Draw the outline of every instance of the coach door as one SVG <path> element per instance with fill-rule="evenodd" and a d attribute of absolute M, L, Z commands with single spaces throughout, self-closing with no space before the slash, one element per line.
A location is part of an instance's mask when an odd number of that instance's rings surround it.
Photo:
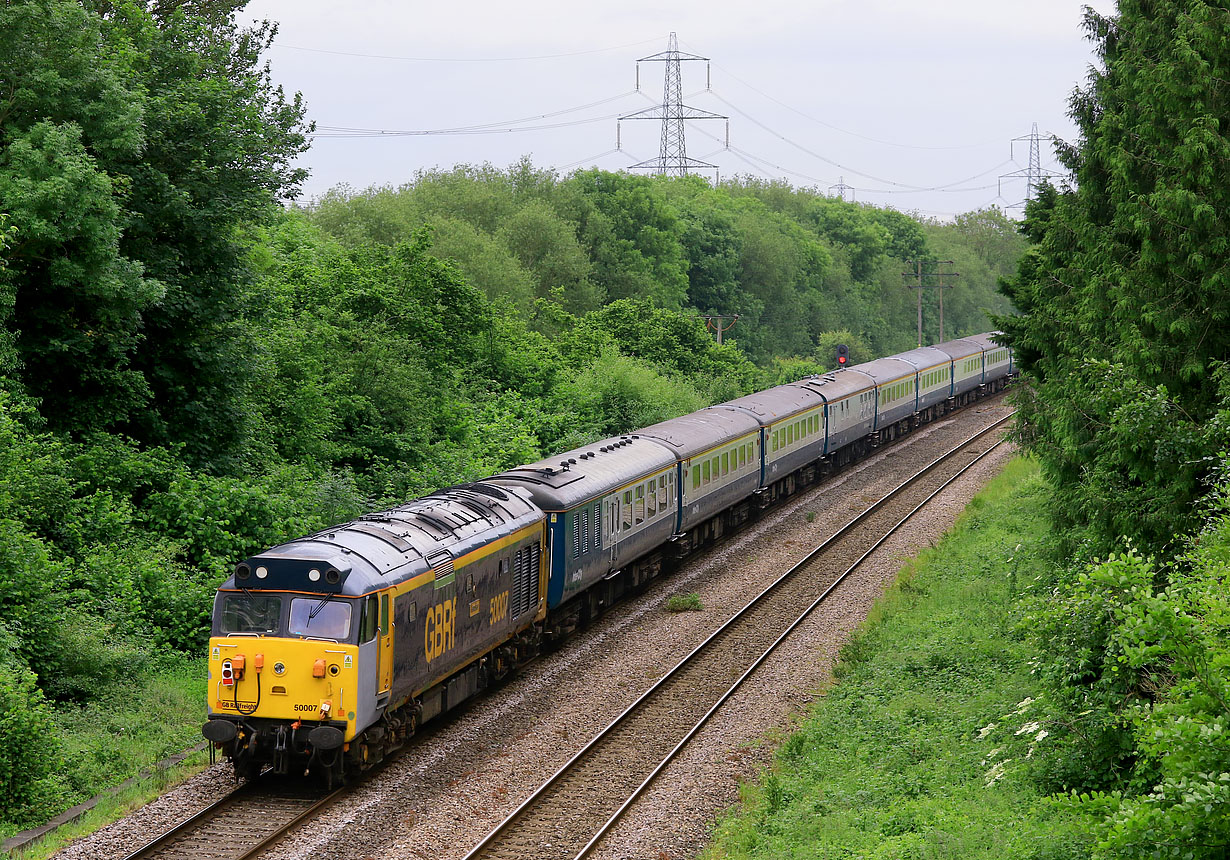
<path fill-rule="evenodd" d="M 608 559 L 611 564 L 616 563 L 619 553 L 619 541 L 621 534 L 620 497 L 617 493 L 604 500 L 603 526 L 608 548 Z"/>

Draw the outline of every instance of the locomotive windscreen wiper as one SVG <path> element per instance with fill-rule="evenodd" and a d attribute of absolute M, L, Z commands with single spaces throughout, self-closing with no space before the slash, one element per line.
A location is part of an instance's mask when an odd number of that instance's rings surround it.
<path fill-rule="evenodd" d="M 319 613 L 323 608 L 325 604 L 331 600 L 334 595 L 330 593 L 325 595 L 323 599 L 318 602 L 309 612 L 308 619 L 309 624 Z"/>

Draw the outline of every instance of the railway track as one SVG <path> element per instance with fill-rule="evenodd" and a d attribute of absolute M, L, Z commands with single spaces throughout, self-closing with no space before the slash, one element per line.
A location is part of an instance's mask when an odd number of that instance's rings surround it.
<path fill-rule="evenodd" d="M 1001 443 L 986 439 L 1012 417 L 1011 413 L 953 448 L 876 501 L 781 576 L 675 666 L 564 765 L 465 856 L 465 860 L 584 858 L 670 761 L 773 650 L 870 555 L 939 492 Z"/>
<path fill-rule="evenodd" d="M 275 780 L 267 777 L 241 786 L 225 797 L 126 856 L 123 860 L 242 860 L 256 856 L 275 843 L 301 823 L 312 818 L 344 792 L 344 787 L 326 793 L 323 789 L 315 791 L 287 780 Z"/>

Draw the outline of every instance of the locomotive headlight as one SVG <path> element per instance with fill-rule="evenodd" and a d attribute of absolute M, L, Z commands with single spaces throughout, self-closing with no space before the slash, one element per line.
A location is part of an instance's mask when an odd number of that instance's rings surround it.
<path fill-rule="evenodd" d="M 279 661 L 274 664 L 273 669 L 274 674 L 280 676 L 284 674 L 286 669 L 285 664 Z"/>

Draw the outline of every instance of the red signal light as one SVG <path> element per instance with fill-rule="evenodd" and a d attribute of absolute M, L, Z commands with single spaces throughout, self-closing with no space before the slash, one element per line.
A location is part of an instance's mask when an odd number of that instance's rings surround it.
<path fill-rule="evenodd" d="M 222 679 L 221 681 L 223 686 L 233 686 L 235 682 L 234 671 L 230 659 L 222 661 L 221 671 Z"/>

